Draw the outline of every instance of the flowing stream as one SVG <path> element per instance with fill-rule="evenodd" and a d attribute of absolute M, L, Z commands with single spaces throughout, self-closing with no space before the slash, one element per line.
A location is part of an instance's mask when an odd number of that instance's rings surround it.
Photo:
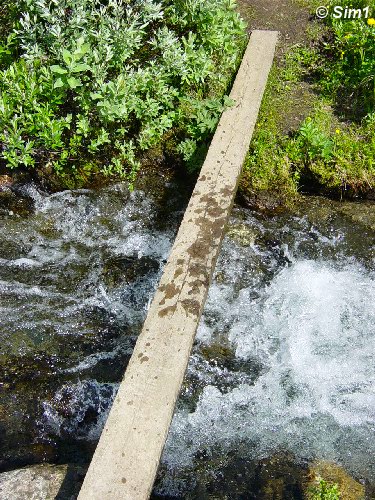
<path fill-rule="evenodd" d="M 303 199 L 293 211 L 267 214 L 234 207 L 216 269 L 154 490 L 153 498 L 263 498 L 260 493 L 271 476 L 283 476 L 285 498 L 300 498 L 293 479 L 315 459 L 334 462 L 371 488 L 375 483 L 375 335 L 375 302 L 374 203 L 342 203 L 312 197 Z M 18 189 L 28 208 L 19 210 L 7 205 L 0 209 L 0 353 L 1 367 L 0 430 L 2 470 L 44 461 L 63 463 L 88 463 L 145 316 L 184 210 L 187 197 L 173 182 L 147 193 L 138 190 L 130 194 L 122 184 L 94 191 L 78 190 L 47 195 L 30 184 Z"/>

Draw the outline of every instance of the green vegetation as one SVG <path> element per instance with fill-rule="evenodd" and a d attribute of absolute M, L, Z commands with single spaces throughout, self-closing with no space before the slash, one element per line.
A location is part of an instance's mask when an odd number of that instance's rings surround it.
<path fill-rule="evenodd" d="M 222 110 L 230 103 L 225 94 L 240 60 L 246 39 L 244 24 L 236 12 L 234 0 L 101 0 L 14 0 L 4 11 L 0 52 L 0 142 L 2 159 L 8 169 L 26 168 L 59 175 L 61 182 L 69 187 L 85 183 L 93 173 L 126 177 L 132 184 L 139 169 L 143 153 L 168 142 L 168 148 L 192 165 L 204 144 L 212 135 Z"/>
<path fill-rule="evenodd" d="M 346 110 L 353 119 L 374 112 L 375 108 L 375 22 L 373 18 L 366 19 L 340 20 L 329 17 L 328 21 L 332 30 L 332 43 L 325 42 L 320 53 L 329 62 L 319 67 L 322 89 L 328 95 L 332 95 L 335 102 Z M 370 7 L 370 11 L 375 17 L 375 2 L 367 0 L 357 0 L 351 4 L 357 8 Z M 331 6 L 338 5 L 345 7 L 347 4 L 346 0 L 331 0 Z"/>
<path fill-rule="evenodd" d="M 339 20 L 329 17 L 328 26 L 319 26 L 309 33 L 306 45 L 295 45 L 285 54 L 283 69 L 272 73 L 263 103 L 260 118 L 245 166 L 245 170 L 241 185 L 243 192 L 257 195 L 261 192 L 271 192 L 279 196 L 280 201 L 288 201 L 299 192 L 317 192 L 340 197 L 367 195 L 375 186 L 375 21 L 363 19 L 349 20 Z M 304 102 L 305 95 L 300 96 L 300 109 L 309 108 L 307 116 L 293 132 L 286 136 L 280 124 L 280 118 L 288 109 L 292 93 L 304 86 L 307 82 L 313 82 L 312 87 L 316 95 L 312 95 Z M 366 6 L 369 2 L 352 2 L 356 8 Z M 372 11 L 375 16 L 375 2 L 371 2 Z M 331 6 L 341 4 L 335 0 Z"/>
<path fill-rule="evenodd" d="M 339 489 L 337 484 L 331 484 L 327 482 L 322 478 L 318 478 L 318 484 L 316 487 L 312 488 L 310 496 L 309 495 L 309 500 L 340 500 L 340 494 Z"/>
<path fill-rule="evenodd" d="M 2 2 L 0 5 L 0 40 L 4 40 L 9 35 L 12 30 L 12 28 L 17 16 L 17 10 L 14 2 Z"/>
<path fill-rule="evenodd" d="M 58 176 L 61 185 L 71 187 L 85 184 L 95 174 L 127 178 L 132 184 L 146 155 L 164 151 L 176 158 L 182 159 L 190 171 L 199 166 L 223 108 L 231 104 L 226 95 L 246 42 L 244 27 L 232 0 L 67 0 L 14 0 L 0 7 L 0 164 L 14 170 L 28 169 L 48 177 Z M 282 67 L 274 70 L 270 78 L 259 121 L 245 166 L 241 189 L 248 195 L 270 191 L 282 201 L 291 199 L 299 192 L 317 192 L 335 196 L 362 196 L 373 190 L 375 185 L 375 21 L 363 19 L 337 20 L 329 16 L 326 21 L 313 24 L 306 43 L 293 46 L 285 55 Z M 307 80 L 318 97 L 300 96 L 300 107 L 309 109 L 286 133 L 280 118 L 287 113 L 292 95 Z M 366 6 L 368 1 L 358 0 L 351 5 L 357 8 Z M 373 0 L 369 5 L 374 17 L 375 4 Z M 316 2 L 312 0 L 307 3 L 314 9 Z M 331 1 L 331 8 L 341 2 Z"/>

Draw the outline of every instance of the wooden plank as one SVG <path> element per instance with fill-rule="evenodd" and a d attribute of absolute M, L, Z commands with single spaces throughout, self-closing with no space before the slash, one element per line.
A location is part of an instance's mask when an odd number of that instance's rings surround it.
<path fill-rule="evenodd" d="M 232 206 L 243 162 L 249 146 L 272 61 L 277 40 L 277 32 L 267 31 L 253 31 L 230 95 L 236 104 L 224 112 L 218 126 L 188 206 L 140 335 L 107 421 L 78 498 L 82 500 L 116 499 L 143 500 L 149 497 L 186 369 L 195 334 L 202 312 L 224 231 Z"/>

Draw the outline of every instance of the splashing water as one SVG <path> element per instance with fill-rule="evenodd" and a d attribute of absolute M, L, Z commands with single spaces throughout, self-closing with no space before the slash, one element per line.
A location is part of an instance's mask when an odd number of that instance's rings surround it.
<path fill-rule="evenodd" d="M 173 207 L 170 214 L 160 222 L 158 202 L 139 190 L 130 194 L 122 184 L 97 191 L 84 190 L 68 191 L 47 195 L 31 185 L 23 187 L 24 193 L 33 201 L 34 209 L 22 216 L 0 210 L 0 376 L 4 385 L 0 402 L 2 456 L 0 467 L 9 467 L 15 462 L 27 463 L 34 454 L 34 443 L 40 443 L 42 452 L 32 460 L 44 460 L 44 444 L 53 446 L 55 459 L 64 461 L 64 440 L 76 440 L 79 456 L 82 441 L 93 441 L 98 438 L 118 382 L 122 376 L 147 310 L 147 304 L 156 284 L 171 244 L 179 215 Z M 91 460 L 87 453 L 83 459 Z M 72 460 L 69 454 L 65 460 Z"/>
<path fill-rule="evenodd" d="M 375 310 L 373 306 L 375 298 L 374 272 L 353 257 L 344 234 L 337 231 L 329 236 L 316 230 L 314 254 L 320 255 L 314 260 L 306 258 L 312 250 L 306 251 L 306 243 L 311 237 L 311 224 L 305 219 L 295 220 L 294 236 L 287 246 L 279 242 L 266 250 L 261 242 L 267 227 L 258 227 L 258 244 L 242 248 L 227 239 L 217 266 L 216 280 L 211 287 L 203 318 L 197 333 L 198 342 L 189 366 L 186 384 L 197 385 L 196 370 L 206 370 L 206 376 L 201 374 L 194 407 L 187 405 L 184 396 L 175 415 L 163 457 L 163 474 L 155 491 L 180 498 L 194 482 L 195 471 L 219 453 L 223 456 L 242 445 L 242 459 L 260 460 L 283 450 L 302 460 L 323 459 L 340 463 L 354 474 L 371 481 L 375 480 L 375 442 L 373 438 L 375 429 Z M 226 376 L 212 349 L 210 368 L 217 376 L 211 374 L 202 360 L 218 340 L 229 346 L 237 363 L 236 371 L 231 373 L 231 385 L 222 387 L 221 376 Z M 257 220 L 252 220 L 248 228 L 256 226 Z M 254 369 L 252 380 L 245 380 Z M 291 228 L 284 226 L 283 231 L 291 232 Z M 322 258 L 327 253 L 332 259 Z"/>
<path fill-rule="evenodd" d="M 352 204 L 341 204 L 310 198 L 297 212 L 270 218 L 235 208 L 221 252 L 163 458 L 160 478 L 156 490 L 168 496 L 184 497 L 199 467 L 215 472 L 214 459 L 228 456 L 229 451 L 241 449 L 241 459 L 259 460 L 284 450 L 302 461 L 317 458 L 335 461 L 357 476 L 374 482 L 375 379 L 374 302 L 374 225 L 368 224 L 367 208 Z M 121 185 L 96 191 L 69 191 L 48 196 L 31 186 L 25 188 L 34 201 L 35 210 L 27 217 L 1 216 L 0 237 L 1 357 L 6 385 L 0 407 L 5 417 L 4 464 L 20 458 L 26 464 L 33 443 L 52 440 L 57 460 L 65 460 L 61 445 L 64 440 L 77 441 L 77 450 L 98 438 L 141 325 L 182 214 L 180 204 L 167 218 L 154 199 L 141 192 L 128 193 Z"/>

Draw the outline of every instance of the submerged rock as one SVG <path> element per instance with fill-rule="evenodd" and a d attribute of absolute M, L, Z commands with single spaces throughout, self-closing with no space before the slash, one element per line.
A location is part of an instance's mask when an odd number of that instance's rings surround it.
<path fill-rule="evenodd" d="M 0 181 L 0 216 L 11 216 L 15 215 L 20 216 L 26 216 L 30 214 L 33 210 L 34 206 L 33 200 L 24 193 L 17 192 L 18 190 L 6 183 L 1 184 L 1 179 Z"/>
<path fill-rule="evenodd" d="M 341 219 L 340 223 L 343 227 L 355 225 L 359 229 L 375 231 L 375 203 L 372 201 L 342 201 L 332 200 L 318 196 L 305 196 L 300 198 L 298 203 L 295 203 L 294 212 L 301 217 L 306 216 L 310 222 L 318 226 L 330 225 L 334 219 L 338 221 Z"/>
<path fill-rule="evenodd" d="M 245 247 L 254 245 L 255 241 L 257 237 L 257 234 L 253 228 L 245 224 L 238 224 L 232 225 L 228 228 L 227 235 L 238 244 Z"/>
<path fill-rule="evenodd" d="M 52 500 L 56 499 L 65 500 L 76 498 L 82 481 L 84 476 L 84 472 L 83 468 L 78 466 L 60 465 L 41 464 L 11 471 L 0 474 L 0 497 L 4 500 Z"/>
<path fill-rule="evenodd" d="M 203 450 L 195 457 L 196 465 L 194 472 L 194 481 L 188 484 L 190 488 L 189 493 L 183 494 L 178 491 L 178 483 L 176 483 L 177 489 L 171 497 L 164 493 L 163 482 L 157 483 L 152 500 L 167 500 L 171 498 L 193 500 L 198 498 L 204 500 L 214 499 L 219 500 L 239 500 L 246 499 L 269 500 L 303 500 L 302 486 L 306 470 L 304 466 L 297 462 L 293 456 L 282 452 L 269 458 L 258 461 L 246 455 L 246 443 L 242 443 L 235 449 L 229 450 L 225 455 Z M 163 473 L 162 469 L 159 473 L 160 480 Z M 189 477 L 184 479 L 189 482 Z"/>
<path fill-rule="evenodd" d="M 103 274 L 103 280 L 106 285 L 111 288 L 114 287 L 135 281 L 138 278 L 143 277 L 150 273 L 154 273 L 158 271 L 159 267 L 159 263 L 150 257 L 144 256 L 139 258 L 132 256 L 115 256 L 110 258 L 104 263 Z"/>
<path fill-rule="evenodd" d="M 366 228 L 375 231 L 375 203 L 368 201 L 370 202 L 354 203 L 343 203 L 338 205 L 338 209 L 344 214 L 351 219 L 354 224 L 360 224 Z"/>
<path fill-rule="evenodd" d="M 268 458 L 260 461 L 257 468 L 254 484 L 254 498 L 265 500 L 302 499 L 302 484 L 305 470 L 303 464 L 299 463 L 292 454 L 284 453 L 280 453 Z"/>
<path fill-rule="evenodd" d="M 201 350 L 203 356 L 208 362 L 225 366 L 231 359 L 235 357 L 234 351 L 228 347 L 220 344 L 214 343 L 214 344 L 203 346 Z"/>

